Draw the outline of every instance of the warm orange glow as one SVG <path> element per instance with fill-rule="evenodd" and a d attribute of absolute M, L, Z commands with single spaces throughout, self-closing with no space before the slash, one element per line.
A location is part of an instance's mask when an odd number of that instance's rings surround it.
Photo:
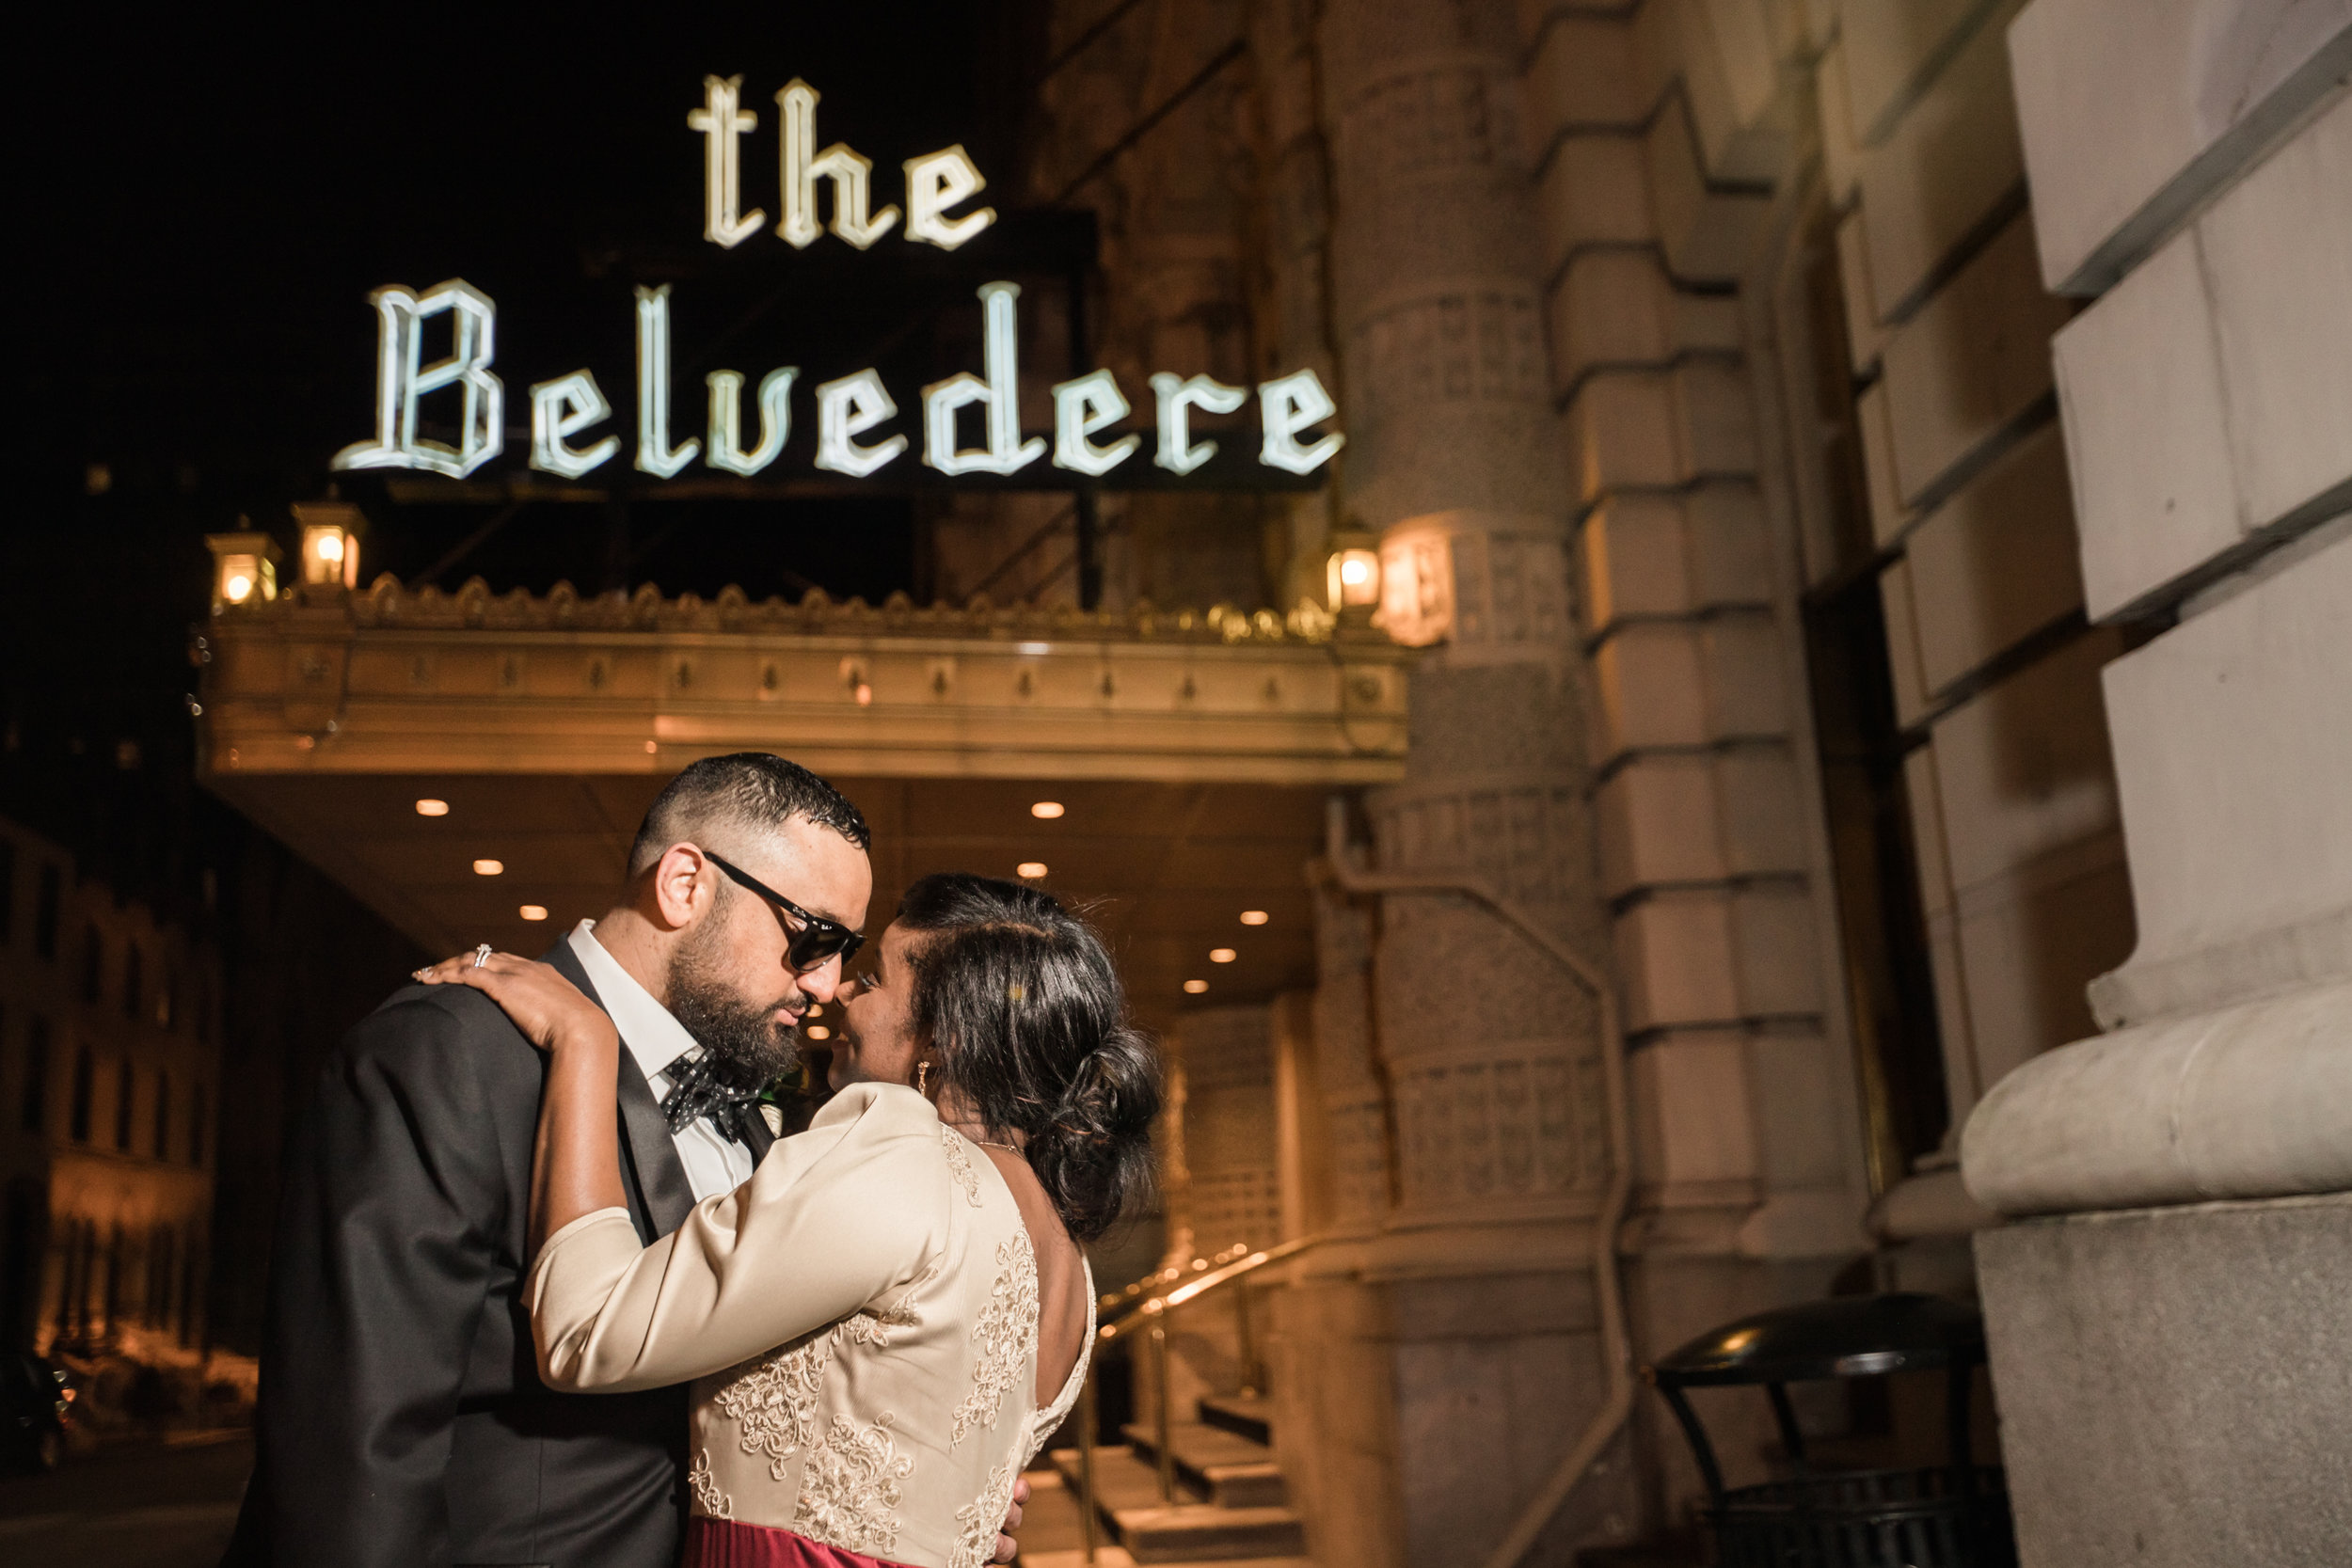
<path fill-rule="evenodd" d="M 1240 913 L 1239 919 L 1241 924 L 1251 927 L 1259 927 L 1266 925 L 1269 919 L 1267 911 L 1261 910 L 1246 910 Z"/>
<path fill-rule="evenodd" d="M 472 863 L 472 868 L 476 875 L 487 877 L 501 875 L 504 869 L 503 863 L 496 859 L 476 859 Z"/>
<path fill-rule="evenodd" d="M 540 922 L 548 919 L 548 910 L 544 906 L 530 904 L 520 906 L 518 912 L 521 919 L 528 922 Z"/>
<path fill-rule="evenodd" d="M 809 1039 L 815 1041 L 822 1041 L 830 1038 L 830 1030 L 824 1025 L 812 1025 L 803 1028 L 802 1032 Z"/>
<path fill-rule="evenodd" d="M 448 816 L 450 809 L 449 804 L 443 800 L 429 798 L 416 800 L 414 806 L 417 815 L 427 817 L 438 817 Z"/>
<path fill-rule="evenodd" d="M 1235 949 L 1222 947 L 1210 950 L 1209 958 L 1213 963 L 1227 964 L 1236 961 L 1237 954 Z"/>
<path fill-rule="evenodd" d="M 1045 863 L 1038 862 L 1024 862 L 1017 868 L 1017 875 L 1024 879 L 1038 879 L 1047 876 L 1049 868 Z"/>
<path fill-rule="evenodd" d="M 1065 815 L 1065 806 L 1058 801 L 1041 800 L 1032 804 L 1030 810 L 1033 816 L 1040 819 L 1057 819 Z"/>
<path fill-rule="evenodd" d="M 1209 989 L 1209 983 L 1202 979 L 1189 979 L 1184 982 L 1183 989 L 1186 993 L 1196 995 L 1205 993 Z"/>

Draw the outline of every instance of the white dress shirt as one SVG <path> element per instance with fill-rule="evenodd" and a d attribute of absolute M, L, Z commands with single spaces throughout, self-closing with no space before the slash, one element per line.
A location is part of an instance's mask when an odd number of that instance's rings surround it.
<path fill-rule="evenodd" d="M 663 1069 L 677 1058 L 701 1048 L 673 1015 L 631 976 L 593 934 L 595 921 L 582 918 L 567 940 L 657 1101 L 664 1098 L 672 1084 Z M 736 1190 L 752 1177 L 755 1164 L 747 1147 L 723 1134 L 707 1117 L 698 1117 L 671 1134 L 696 1201 Z"/>

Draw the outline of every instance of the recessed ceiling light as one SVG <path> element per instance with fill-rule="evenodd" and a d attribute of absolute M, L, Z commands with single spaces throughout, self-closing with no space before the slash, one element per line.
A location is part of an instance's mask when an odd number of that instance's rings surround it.
<path fill-rule="evenodd" d="M 1236 950 L 1221 947 L 1211 950 L 1209 957 L 1212 962 L 1221 964 L 1228 964 L 1235 961 L 1237 958 Z"/>
<path fill-rule="evenodd" d="M 1183 989 L 1188 994 L 1199 994 L 1205 993 L 1209 988 L 1208 982 L 1202 979 L 1189 979 L 1184 982 Z"/>
<path fill-rule="evenodd" d="M 496 859 L 485 859 L 473 860 L 472 868 L 476 875 L 486 877 L 501 875 L 504 869 L 502 862 Z"/>
<path fill-rule="evenodd" d="M 812 1004 L 806 1008 L 804 1016 L 811 1019 L 821 1017 L 823 1013 L 823 1006 L 818 1004 Z"/>
<path fill-rule="evenodd" d="M 548 910 L 544 906 L 530 904 L 520 906 L 518 912 L 521 919 L 530 922 L 546 921 L 548 917 Z"/>
<path fill-rule="evenodd" d="M 829 1039 L 831 1031 L 824 1025 L 811 1025 L 803 1028 L 802 1032 L 807 1039 L 821 1041 Z"/>
<path fill-rule="evenodd" d="M 1036 862 L 1024 862 L 1017 868 L 1017 876 L 1025 879 L 1042 879 L 1048 875 L 1048 867 L 1045 863 Z"/>
<path fill-rule="evenodd" d="M 1259 927 L 1266 925 L 1269 919 L 1267 911 L 1261 910 L 1246 910 L 1239 914 L 1240 924 L 1251 927 Z"/>
<path fill-rule="evenodd" d="M 437 817 L 448 816 L 450 809 L 448 801 L 437 799 L 427 798 L 417 800 L 414 803 L 414 808 L 418 816 L 428 817 Z"/>
<path fill-rule="evenodd" d="M 1041 800 L 1033 803 L 1030 809 L 1032 816 L 1041 819 L 1054 819 L 1061 817 L 1065 812 L 1065 807 L 1060 801 Z"/>

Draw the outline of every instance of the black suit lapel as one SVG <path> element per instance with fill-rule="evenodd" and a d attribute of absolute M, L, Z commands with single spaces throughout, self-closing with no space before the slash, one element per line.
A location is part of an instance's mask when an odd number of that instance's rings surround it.
<path fill-rule="evenodd" d="M 695 1200 L 661 1110 L 626 1042 L 620 1055 L 617 1085 L 624 1173 L 631 1200 L 632 1219 L 647 1243 L 678 1228 L 691 1210 Z M 545 958 L 593 1000 L 603 1005 L 567 940 L 560 942 Z"/>
<path fill-rule="evenodd" d="M 760 1105 L 753 1104 L 741 1107 L 737 1117 L 736 1137 L 748 1148 L 755 1168 L 763 1160 L 775 1140 Z"/>

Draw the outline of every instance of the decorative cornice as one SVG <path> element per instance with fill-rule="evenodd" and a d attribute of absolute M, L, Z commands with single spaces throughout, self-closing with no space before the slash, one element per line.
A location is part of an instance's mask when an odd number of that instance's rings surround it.
<path fill-rule="evenodd" d="M 362 594 L 298 590 L 280 599 L 223 608 L 223 620 L 265 623 L 297 606 L 322 607 L 342 601 L 357 628 L 765 634 L 1216 644 L 1391 645 L 1379 630 L 1345 623 L 1308 600 L 1285 613 L 1219 605 L 1205 610 L 1162 610 L 1143 601 L 1125 610 L 1085 611 L 1071 606 L 993 605 L 982 594 L 961 606 L 917 606 L 901 592 L 876 608 L 856 597 L 839 603 L 814 588 L 795 603 L 772 596 L 756 603 L 732 584 L 708 601 L 691 593 L 665 598 L 653 584 L 585 597 L 564 581 L 541 597 L 521 589 L 496 595 L 478 576 L 451 595 L 430 585 L 412 592 L 388 573 Z"/>

